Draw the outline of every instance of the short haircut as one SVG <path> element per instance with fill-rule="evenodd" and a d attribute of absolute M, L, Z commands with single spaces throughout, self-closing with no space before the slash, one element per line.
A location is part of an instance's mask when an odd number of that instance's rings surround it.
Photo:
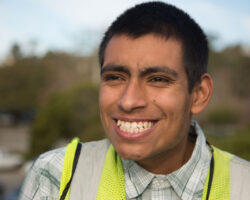
<path fill-rule="evenodd" d="M 170 38 L 174 38 L 181 42 L 183 55 L 182 56 L 185 69 L 188 79 L 189 92 L 191 92 L 195 84 L 200 81 L 201 75 L 207 72 L 208 54 L 208 44 L 206 36 L 200 27 L 188 14 L 174 6 L 161 2 L 147 2 L 135 6 L 127 10 L 114 21 L 105 33 L 99 48 L 99 61 L 101 68 L 104 62 L 104 56 L 106 47 L 113 36 L 122 35 L 126 35 L 135 39 L 150 33 L 158 35 L 166 39 Z"/>

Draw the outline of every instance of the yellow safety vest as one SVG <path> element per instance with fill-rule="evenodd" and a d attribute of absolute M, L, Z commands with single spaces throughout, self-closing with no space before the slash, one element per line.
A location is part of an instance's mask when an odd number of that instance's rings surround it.
<path fill-rule="evenodd" d="M 115 151 L 114 147 L 111 144 L 107 152 L 100 180 L 96 200 L 110 200 L 110 198 L 117 200 L 125 200 L 126 198 L 124 180 L 124 176 L 122 164 L 121 160 L 119 156 Z M 214 159 L 214 167 L 212 175 L 212 184 L 210 188 L 209 184 L 211 177 L 210 169 L 209 169 L 203 193 L 202 200 L 206 200 L 207 197 L 208 187 L 210 192 L 209 199 L 216 200 L 230 200 L 230 160 L 232 159 L 233 155 L 226 152 L 220 150 L 212 146 L 214 153 L 213 151 Z M 60 189 L 59 194 L 59 200 L 63 199 L 68 200 L 70 192 L 70 184 L 73 176 L 72 175 L 77 163 L 74 162 L 79 155 L 79 141 L 76 137 L 67 147 L 62 172 Z"/>

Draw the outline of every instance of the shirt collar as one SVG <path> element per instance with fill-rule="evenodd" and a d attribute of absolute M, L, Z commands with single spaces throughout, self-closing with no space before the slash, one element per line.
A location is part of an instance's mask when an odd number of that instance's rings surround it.
<path fill-rule="evenodd" d="M 206 144 L 206 140 L 202 130 L 199 126 L 197 122 L 192 121 L 191 125 L 194 129 L 197 137 L 194 149 L 190 159 L 182 167 L 168 175 L 156 175 L 149 172 L 140 166 L 134 161 L 122 159 L 124 170 L 126 192 L 127 198 L 135 198 L 141 195 L 149 186 L 153 189 L 156 187 L 159 189 L 168 187 L 172 187 L 179 197 L 183 198 L 188 195 L 192 196 L 200 189 L 201 191 L 203 187 L 198 187 L 201 176 L 205 166 L 209 165 L 211 154 Z M 154 179 L 158 180 L 152 182 Z"/>
<path fill-rule="evenodd" d="M 209 148 L 206 144 L 206 140 L 202 130 L 196 121 L 192 121 L 191 125 L 194 129 L 194 130 L 197 135 L 197 137 L 194 149 L 192 154 L 191 157 L 188 162 L 183 165 L 182 167 L 168 175 L 167 174 L 167 179 L 168 179 L 175 192 L 183 199 L 187 199 L 183 197 L 188 196 L 192 196 L 201 189 L 203 189 L 203 187 L 200 188 L 197 186 L 202 185 L 198 182 L 203 179 L 201 179 L 201 175 L 203 174 L 203 170 L 206 169 L 209 164 L 211 158 L 211 154 Z"/>
<path fill-rule="evenodd" d="M 125 181 L 126 194 L 129 199 L 134 198 L 135 198 L 140 195 L 144 192 L 151 182 L 155 175 L 149 172 L 137 164 L 136 162 L 129 160 L 122 159 L 124 171 Z"/>

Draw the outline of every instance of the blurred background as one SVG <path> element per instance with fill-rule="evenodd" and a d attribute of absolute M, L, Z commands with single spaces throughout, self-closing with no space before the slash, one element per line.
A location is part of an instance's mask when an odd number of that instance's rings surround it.
<path fill-rule="evenodd" d="M 85 0 L 0 0 L 0 141 L 0 200 L 16 199 L 22 181 L 32 159 L 44 151 L 62 146 L 71 140 L 74 136 L 79 136 L 83 142 L 104 138 L 104 134 L 99 120 L 98 101 L 99 68 L 97 56 L 98 45 L 108 25 L 122 12 L 129 7 L 144 1 L 138 0 L 109 0 L 101 1 L 93 0 L 89 1 Z M 246 0 L 233 1 L 227 0 L 218 1 L 214 0 L 169 0 L 168 2 L 187 11 L 201 26 L 205 31 L 209 39 L 210 49 L 209 71 L 214 79 L 215 90 L 211 101 L 206 111 L 195 117 L 204 129 L 209 141 L 214 145 L 244 158 L 250 161 L 250 11 L 250 2 Z"/>

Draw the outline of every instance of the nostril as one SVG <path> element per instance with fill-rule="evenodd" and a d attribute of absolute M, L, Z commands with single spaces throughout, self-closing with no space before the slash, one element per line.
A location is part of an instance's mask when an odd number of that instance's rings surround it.
<path fill-rule="evenodd" d="M 127 112 L 130 112 L 136 109 L 141 109 L 146 107 L 147 105 L 147 101 L 144 94 L 139 94 L 142 92 L 138 91 L 137 92 L 137 93 L 128 92 L 128 90 L 122 97 L 119 101 L 118 104 L 120 109 Z"/>

